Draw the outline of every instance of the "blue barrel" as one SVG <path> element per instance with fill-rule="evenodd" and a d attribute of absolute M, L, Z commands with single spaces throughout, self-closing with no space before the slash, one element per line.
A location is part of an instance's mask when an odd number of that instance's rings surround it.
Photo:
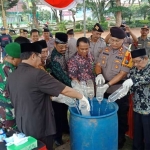
<path fill-rule="evenodd" d="M 95 98 L 92 100 L 93 110 L 91 113 L 91 116 L 83 116 L 77 113 L 79 112 L 74 107 L 70 108 L 69 107 L 70 113 L 70 134 L 71 146 L 71 150 L 117 150 L 118 148 L 118 122 L 117 113 L 118 107 L 116 103 L 107 103 L 106 99 L 105 99 L 99 104 L 97 100 Z"/>

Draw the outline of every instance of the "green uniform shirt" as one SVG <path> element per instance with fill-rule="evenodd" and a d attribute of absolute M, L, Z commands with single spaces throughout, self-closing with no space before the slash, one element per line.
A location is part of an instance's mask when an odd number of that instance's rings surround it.
<path fill-rule="evenodd" d="M 10 63 L 6 61 L 5 61 L 1 64 L 0 65 L 0 106 L 2 109 L 3 107 L 5 111 L 5 115 L 7 115 L 3 118 L 1 115 L 3 114 L 0 113 L 0 122 L 6 121 L 5 120 L 5 119 L 8 120 L 12 120 L 14 119 L 13 110 L 14 110 L 11 104 L 11 102 L 9 98 L 8 93 L 6 89 L 7 77 L 8 79 L 9 74 L 10 74 L 15 70 L 15 66 Z"/>

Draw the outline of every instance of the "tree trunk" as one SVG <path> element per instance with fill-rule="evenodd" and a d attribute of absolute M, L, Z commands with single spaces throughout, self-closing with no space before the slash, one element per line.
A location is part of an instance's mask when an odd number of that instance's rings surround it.
<path fill-rule="evenodd" d="M 50 9 L 53 11 L 54 17 L 56 20 L 57 25 L 59 23 L 59 19 L 57 15 L 57 10 L 52 8 Z"/>
<path fill-rule="evenodd" d="M 32 8 L 33 22 L 33 26 L 37 28 L 39 27 L 38 20 L 36 16 L 36 10 L 37 10 L 35 2 L 32 2 Z"/>
<path fill-rule="evenodd" d="M 116 26 L 120 27 L 119 26 L 121 25 L 122 21 L 121 11 L 117 11 L 119 12 L 116 12 L 116 17 L 115 15 L 116 19 Z M 121 0 L 116 0 L 116 4 L 117 6 L 121 6 Z"/>
<path fill-rule="evenodd" d="M 62 10 L 59 10 L 59 13 L 60 21 L 64 20 L 62 18 Z"/>
<path fill-rule="evenodd" d="M 75 14 L 76 13 L 72 12 L 73 24 L 73 29 L 75 29 Z"/>

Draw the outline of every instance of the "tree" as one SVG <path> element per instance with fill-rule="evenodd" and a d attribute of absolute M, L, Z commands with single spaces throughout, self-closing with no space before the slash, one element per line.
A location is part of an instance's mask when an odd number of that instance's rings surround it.
<path fill-rule="evenodd" d="M 143 4 L 142 6 L 141 4 L 139 11 L 143 17 L 144 21 L 149 13 L 150 15 L 150 9 L 149 5 L 145 4 Z"/>
<path fill-rule="evenodd" d="M 39 2 L 39 0 L 33 0 L 27 1 L 29 0 L 24 0 L 24 5 L 21 7 L 25 10 L 23 11 L 30 12 L 31 12 L 32 16 L 33 27 L 34 27 L 38 28 L 39 26 L 38 20 L 37 17 L 37 5 Z"/>
<path fill-rule="evenodd" d="M 6 0 L 8 1 L 4 0 L 2 1 L 3 3 L 4 9 L 7 10 L 17 5 L 17 4 L 19 0 Z M 1 11 L 1 6 L 0 9 Z"/>

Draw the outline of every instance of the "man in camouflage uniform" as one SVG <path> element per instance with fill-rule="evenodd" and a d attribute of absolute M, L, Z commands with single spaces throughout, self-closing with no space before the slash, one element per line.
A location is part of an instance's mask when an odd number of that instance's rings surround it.
<path fill-rule="evenodd" d="M 11 43 L 7 45 L 6 44 L 5 50 L 7 55 L 4 62 L 1 64 L 0 65 L 0 126 L 5 128 L 9 130 L 9 129 L 14 128 L 15 128 L 15 123 L 14 110 L 11 104 L 11 102 L 8 96 L 8 93 L 6 89 L 6 85 L 7 79 L 9 75 L 10 74 L 14 71 L 16 67 L 20 62 L 20 52 L 21 54 L 20 45 L 17 43 Z"/>

